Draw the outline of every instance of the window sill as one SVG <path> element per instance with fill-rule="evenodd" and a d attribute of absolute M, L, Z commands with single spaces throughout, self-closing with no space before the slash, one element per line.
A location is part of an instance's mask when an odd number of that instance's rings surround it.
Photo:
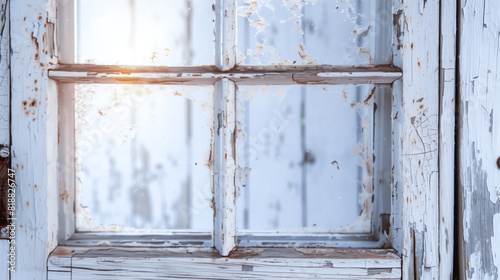
<path fill-rule="evenodd" d="M 215 250 L 211 248 L 184 248 L 90 247 L 59 246 L 50 255 L 48 261 L 48 280 L 63 279 L 157 279 L 233 279 L 237 278 L 254 279 L 271 278 L 306 279 L 401 279 L 401 259 L 393 250 L 381 249 L 330 249 L 308 248 L 241 248 L 234 251 L 227 257 L 223 257 Z"/>

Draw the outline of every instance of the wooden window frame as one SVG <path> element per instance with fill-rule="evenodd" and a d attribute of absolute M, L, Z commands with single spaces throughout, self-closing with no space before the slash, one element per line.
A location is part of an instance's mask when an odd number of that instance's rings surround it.
<path fill-rule="evenodd" d="M 343 265 L 349 269 L 348 275 L 355 277 L 376 278 L 384 273 L 402 272 L 403 280 L 418 277 L 450 278 L 454 251 L 446 244 L 453 244 L 453 167 L 442 163 L 453 158 L 453 136 L 449 125 L 444 128 L 439 126 L 454 114 L 453 100 L 454 96 L 454 26 L 456 3 L 444 0 L 432 2 L 420 0 L 400 1 L 393 2 L 394 27 L 397 31 L 393 40 L 393 64 L 400 68 L 404 77 L 393 82 L 393 189 L 391 238 L 394 251 L 390 250 L 305 249 L 298 258 L 290 249 L 244 249 L 239 256 L 219 257 L 214 250 L 190 248 L 183 249 L 143 248 L 141 252 L 165 254 L 157 259 L 166 274 L 178 256 L 187 263 L 185 268 L 195 270 L 202 263 L 212 262 L 206 268 L 210 274 L 222 277 L 272 275 L 269 271 L 290 277 L 292 270 L 285 268 L 296 260 L 304 273 L 333 277 Z M 12 53 L 10 69 L 12 118 L 12 165 L 16 170 L 17 187 L 22 189 L 17 198 L 17 211 L 20 222 L 16 228 L 20 257 L 17 264 L 17 272 L 9 274 L 11 279 L 77 279 L 78 270 L 73 270 L 77 262 L 100 264 L 103 260 L 115 265 L 120 261 L 142 264 L 146 258 L 137 253 L 137 249 L 128 249 L 95 247 L 59 246 L 60 211 L 58 207 L 63 199 L 58 194 L 58 185 L 65 180 L 59 177 L 60 160 L 68 160 L 61 155 L 59 139 L 58 116 L 59 100 L 56 80 L 63 81 L 63 53 L 54 42 L 57 23 L 55 0 L 21 0 L 9 2 L 11 25 L 9 34 L 23 34 L 27 36 L 10 36 Z M 327 80 L 337 83 L 372 80 L 376 77 L 387 78 L 385 72 L 358 68 L 330 69 L 305 69 L 305 75 L 312 75 L 323 83 Z M 142 82 L 156 75 L 169 81 L 176 71 L 188 76 L 190 71 L 153 68 L 140 70 L 133 79 Z M 108 79 L 126 81 L 130 76 L 101 68 L 93 72 L 98 74 L 79 78 L 92 82 Z M 212 77 L 226 81 L 240 74 L 223 71 L 231 69 L 235 61 L 220 59 L 234 50 L 222 48 L 217 65 L 225 76 Z M 226 273 L 216 267 L 218 263 L 235 263 L 235 274 Z M 228 240 L 215 245 L 223 254 L 232 248 L 232 241 Z M 231 202 L 220 198 L 221 210 L 219 219 L 232 219 L 223 212 Z M 371 266 L 391 258 L 393 268 Z M 117 275 L 112 271 L 99 271 L 95 275 Z M 197 260 L 188 265 L 192 253 L 200 254 Z M 222 21 L 222 28 L 232 28 L 231 22 Z M 297 75 L 290 75 L 289 83 L 297 83 Z M 231 5 L 231 1 L 219 0 L 217 5 Z M 257 71 L 256 76 L 279 71 Z M 281 264 L 270 269 L 265 267 L 274 262 Z M 220 236 L 232 230 L 215 232 Z M 258 271 L 258 266 L 263 266 L 267 272 Z M 205 72 L 191 71 L 203 76 Z M 198 79 L 198 74 L 187 79 Z M 219 38 L 230 41 L 235 38 Z M 249 266 L 249 260 L 256 262 Z"/>

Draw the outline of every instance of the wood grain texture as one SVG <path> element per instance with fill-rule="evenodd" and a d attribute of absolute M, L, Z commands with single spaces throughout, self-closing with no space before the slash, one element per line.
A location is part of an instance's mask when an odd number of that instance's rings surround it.
<path fill-rule="evenodd" d="M 459 235 L 460 279 L 499 279 L 500 273 L 500 170 L 496 163 L 500 155 L 500 115 L 498 111 L 500 106 L 500 96 L 498 92 L 500 88 L 499 66 L 500 62 L 500 2 L 491 0 L 483 1 L 459 1 L 460 16 L 459 21 L 459 96 L 460 128 L 458 141 L 459 149 L 459 183 L 460 191 L 458 195 L 460 200 Z"/>
<path fill-rule="evenodd" d="M 16 206 L 18 222 L 16 224 L 16 250 L 17 258 L 16 273 L 11 274 L 11 280 L 46 279 L 46 262 L 49 253 L 57 244 L 57 97 L 54 82 L 49 80 L 47 76 L 48 65 L 56 62 L 54 55 L 54 32 L 56 0 L 18 0 L 10 2 L 11 46 L 12 51 L 10 59 L 11 65 L 12 147 L 12 165 L 16 172 L 16 179 L 18 190 L 16 194 Z"/>
<path fill-rule="evenodd" d="M 56 272 L 62 274 L 71 272 L 71 279 L 87 279 L 91 278 L 106 279 L 162 279 L 166 277 L 170 279 L 267 279 L 271 278 L 286 279 L 401 279 L 401 263 L 398 256 L 391 250 L 365 250 L 359 251 L 347 250 L 309 249 L 302 248 L 292 249 L 239 249 L 231 253 L 228 258 L 222 257 L 214 249 L 141 249 L 95 248 L 85 249 L 77 247 L 59 247 L 49 258 L 49 273 Z M 48 279 L 65 279 L 53 277 Z"/>
<path fill-rule="evenodd" d="M 393 49 L 395 65 L 403 69 L 402 85 L 394 84 L 394 86 L 401 86 L 402 90 L 396 90 L 394 95 L 393 116 L 394 142 L 395 156 L 393 161 L 395 165 L 393 173 L 395 193 L 394 204 L 395 212 L 400 206 L 403 211 L 394 215 L 394 224 L 396 237 L 394 247 L 401 251 L 403 262 L 403 279 L 437 279 L 439 275 L 439 171 L 438 154 L 439 132 L 439 10 L 440 1 L 412 0 L 414 1 L 394 1 L 394 10 L 395 37 Z"/>
<path fill-rule="evenodd" d="M 339 69 L 312 70 L 306 68 L 301 71 L 296 72 L 282 71 L 275 71 L 263 72 L 258 69 L 248 69 L 231 73 L 205 72 L 206 69 L 200 68 L 188 69 L 192 71 L 198 70 L 198 72 L 171 72 L 172 69 L 168 69 L 168 72 L 156 72 L 157 69 L 152 68 L 139 70 L 125 70 L 120 67 L 112 68 L 114 67 L 81 67 L 75 65 L 74 69 L 62 70 L 49 70 L 49 77 L 52 79 L 62 83 L 114 83 L 137 84 L 169 84 L 212 85 L 217 81 L 225 78 L 242 85 L 282 85 L 305 84 L 390 84 L 401 77 L 401 72 L 385 71 L 362 71 L 364 70 L 346 71 Z M 392 70 L 389 68 L 381 70 Z M 95 71 L 88 71 L 90 69 Z"/>

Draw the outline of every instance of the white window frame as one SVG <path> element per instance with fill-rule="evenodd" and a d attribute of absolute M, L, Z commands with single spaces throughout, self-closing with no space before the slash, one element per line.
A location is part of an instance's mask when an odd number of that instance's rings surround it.
<path fill-rule="evenodd" d="M 175 265 L 185 264 L 183 275 L 194 275 L 197 269 L 207 269 L 209 274 L 231 279 L 242 276 L 262 275 L 258 268 L 264 268 L 268 276 L 284 275 L 288 277 L 310 275 L 329 277 L 338 273 L 339 277 L 379 277 L 386 273 L 395 273 L 390 277 L 397 278 L 401 270 L 399 255 L 403 261 L 402 278 L 435 277 L 451 274 L 452 250 L 445 245 L 452 244 L 453 213 L 452 200 L 445 199 L 453 196 L 453 171 L 441 163 L 453 157 L 453 135 L 438 126 L 442 120 L 451 116 L 453 106 L 447 105 L 453 95 L 454 65 L 449 53 L 454 53 L 454 30 L 448 24 L 455 15 L 456 4 L 451 1 L 434 2 L 413 0 L 402 3 L 396 0 L 393 6 L 394 27 L 397 31 L 394 38 L 393 61 L 402 71 L 404 79 L 394 81 L 393 122 L 393 207 L 391 233 L 393 250 L 319 249 L 306 249 L 297 256 L 292 249 L 243 249 L 229 257 L 220 257 L 211 249 L 99 248 L 57 245 L 64 236 L 58 236 L 60 228 L 68 228 L 60 219 L 57 206 L 62 199 L 58 194 L 58 185 L 66 179 L 58 178 L 58 138 L 58 102 L 65 102 L 57 94 L 55 78 L 61 82 L 65 79 L 52 74 L 62 71 L 63 54 L 54 43 L 57 20 L 55 1 L 20 0 L 9 2 L 12 35 L 10 39 L 12 52 L 10 69 L 12 96 L 12 166 L 16 168 L 17 187 L 23 189 L 17 198 L 18 223 L 17 228 L 18 255 L 17 272 L 10 275 L 11 279 L 75 279 L 86 276 L 116 275 L 116 271 L 105 270 L 89 272 L 91 267 L 108 268 L 140 267 L 151 255 L 158 262 L 151 270 L 159 269 L 158 275 L 172 272 Z M 109 79 L 117 81 L 135 79 L 140 82 L 151 76 L 169 81 L 182 72 L 181 78 L 194 79 L 199 76 L 171 68 L 167 71 L 146 71 L 142 68 L 120 68 L 125 71 L 133 70 L 143 74 L 104 74 L 118 69 L 101 67 L 95 71 L 76 69 L 70 71 L 85 73 L 81 79 Z M 331 80 L 340 83 L 371 80 L 385 77 L 387 71 L 351 68 L 347 69 L 329 69 Z M 226 212 L 232 203 L 215 194 L 220 206 L 218 219 L 229 220 L 226 230 L 215 232 L 216 236 L 235 233 L 232 214 Z M 199 79 L 222 79 L 220 86 L 229 88 L 229 79 L 245 79 L 236 73 L 222 74 L 217 77 L 203 77 Z M 223 255 L 231 250 L 235 243 L 232 236 L 215 245 Z M 217 65 L 223 70 L 231 69 L 235 61 L 218 59 Z M 36 106 L 24 108 L 23 103 L 28 100 L 39 102 Z M 295 264 L 304 274 L 293 274 L 290 264 Z M 222 48 L 220 59 L 235 50 Z M 218 6 L 232 5 L 233 1 L 219 0 Z M 220 270 L 216 265 L 224 263 L 233 270 Z M 232 28 L 233 24 L 225 19 L 221 28 Z M 91 78 L 87 77 L 87 72 L 98 72 Z M 389 263 L 385 267 L 375 266 L 384 262 Z M 63 206 L 62 212 L 72 210 Z M 290 76 L 290 83 L 298 82 Z M 59 157 L 62 161 L 71 159 Z M 103 267 L 103 260 L 109 264 Z M 337 269 L 343 266 L 348 270 Z"/>

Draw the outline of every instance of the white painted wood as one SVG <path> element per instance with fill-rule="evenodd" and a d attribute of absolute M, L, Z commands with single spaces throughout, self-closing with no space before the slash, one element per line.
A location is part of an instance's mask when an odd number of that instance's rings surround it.
<path fill-rule="evenodd" d="M 215 65 L 221 70 L 226 71 L 233 68 L 235 66 L 236 56 L 236 0 L 216 0 L 215 3 L 215 45 L 216 50 L 215 53 Z"/>
<path fill-rule="evenodd" d="M 9 262 L 9 256 L 6 254 L 8 254 L 10 250 L 10 246 L 8 242 L 8 240 L 2 239 L 0 239 L 0 279 L 10 280 L 9 271 L 9 265 L 8 260 Z"/>
<path fill-rule="evenodd" d="M 395 29 L 396 37 L 394 41 L 394 63 L 403 69 L 402 91 L 394 91 L 394 120 L 395 166 L 393 175 L 396 192 L 394 211 L 402 205 L 402 217 L 396 213 L 394 219 L 402 219 L 394 223 L 396 227 L 401 221 L 401 230 L 396 228 L 396 236 L 403 239 L 395 240 L 394 247 L 401 251 L 403 262 L 403 279 L 438 279 L 439 251 L 439 229 L 438 225 L 439 213 L 438 157 L 439 123 L 439 1 L 412 0 L 414 1 L 395 1 L 394 8 Z"/>
<path fill-rule="evenodd" d="M 59 155 L 58 160 L 58 170 L 59 174 L 58 183 L 58 219 L 59 223 L 58 236 L 58 242 L 63 243 L 75 233 L 75 167 L 75 107 L 74 84 L 60 84 L 57 89 L 58 93 L 58 101 L 59 105 L 58 112 L 58 151 Z"/>
<path fill-rule="evenodd" d="M 12 165 L 16 172 L 17 189 L 22 190 L 16 193 L 16 206 L 18 222 L 16 226 L 17 261 L 16 272 L 11 275 L 12 280 L 45 279 L 47 275 L 46 268 L 47 256 L 57 244 L 57 161 L 57 96 L 53 80 L 49 80 L 47 70 L 50 65 L 55 63 L 54 50 L 54 30 L 56 6 L 54 1 L 19 0 L 10 2 L 11 34 L 17 34 L 11 37 L 11 60 L 12 152 Z"/>
<path fill-rule="evenodd" d="M 172 73 L 165 72 L 161 73 L 151 71 L 145 72 L 120 73 L 119 69 L 115 72 L 110 72 L 109 68 L 100 69 L 96 67 L 99 72 L 78 71 L 79 67 L 75 67 L 75 71 L 53 70 L 49 71 L 49 77 L 57 81 L 65 83 L 73 82 L 84 83 L 99 83 L 154 84 L 183 84 L 206 85 L 214 84 L 217 80 L 226 78 L 243 85 L 261 85 L 265 84 L 272 85 L 311 84 L 370 84 L 374 83 L 379 84 L 390 84 L 401 77 L 401 73 L 397 72 L 385 72 L 381 71 L 365 72 L 291 72 L 272 72 L 264 73 L 256 72 L 234 73 L 226 73 L 222 74 L 210 72 L 186 73 L 184 72 Z M 200 68 L 191 70 L 205 70 Z"/>
<path fill-rule="evenodd" d="M 441 55 L 440 60 L 440 104 L 439 169 L 439 279 L 453 279 L 454 240 L 454 216 L 455 194 L 455 114 L 456 101 L 455 86 L 456 82 L 455 77 L 456 51 L 456 20 L 457 1 L 449 0 L 442 0 L 440 14 L 441 19 L 440 42 L 440 51 Z"/>
<path fill-rule="evenodd" d="M 67 64 L 71 64 L 76 62 L 75 51 L 75 22 L 74 18 L 75 10 L 75 5 L 77 1 L 57 1 L 57 15 L 58 19 L 57 24 L 57 43 L 56 45 L 58 53 L 59 59 L 59 63 Z"/>
<path fill-rule="evenodd" d="M 229 258 L 219 257 L 218 253 L 212 249 L 139 249 L 121 249 L 117 248 L 99 249 L 83 249 L 76 247 L 60 247 L 51 255 L 49 271 L 68 272 L 71 265 L 71 279 L 87 279 L 91 278 L 106 279 L 138 279 L 163 279 L 167 277 L 171 279 L 234 279 L 238 278 L 253 279 L 271 278 L 306 279 L 401 279 L 401 263 L 398 256 L 391 250 L 369 250 L 355 251 L 351 250 L 305 249 L 240 249 L 232 253 Z"/>
<path fill-rule="evenodd" d="M 213 157 L 214 163 L 213 169 L 214 179 L 214 207 L 215 211 L 214 230 L 214 245 L 222 256 L 227 256 L 231 250 L 235 247 L 236 241 L 236 213 L 235 204 L 236 200 L 235 183 L 235 172 L 236 168 L 235 155 L 236 136 L 235 131 L 236 114 L 235 97 L 235 84 L 227 79 L 222 79 L 215 84 L 215 102 L 214 106 L 215 110 L 214 141 Z"/>
<path fill-rule="evenodd" d="M 460 192 L 456 194 L 459 198 L 458 221 L 459 267 L 461 279 L 500 279 L 500 133 L 500 93 L 500 69 L 500 32 L 500 2 L 495 0 L 475 1 L 461 1 L 459 3 L 459 40 L 458 44 L 459 54 L 459 98 L 460 127 L 458 142 L 459 163 L 458 170 Z"/>

